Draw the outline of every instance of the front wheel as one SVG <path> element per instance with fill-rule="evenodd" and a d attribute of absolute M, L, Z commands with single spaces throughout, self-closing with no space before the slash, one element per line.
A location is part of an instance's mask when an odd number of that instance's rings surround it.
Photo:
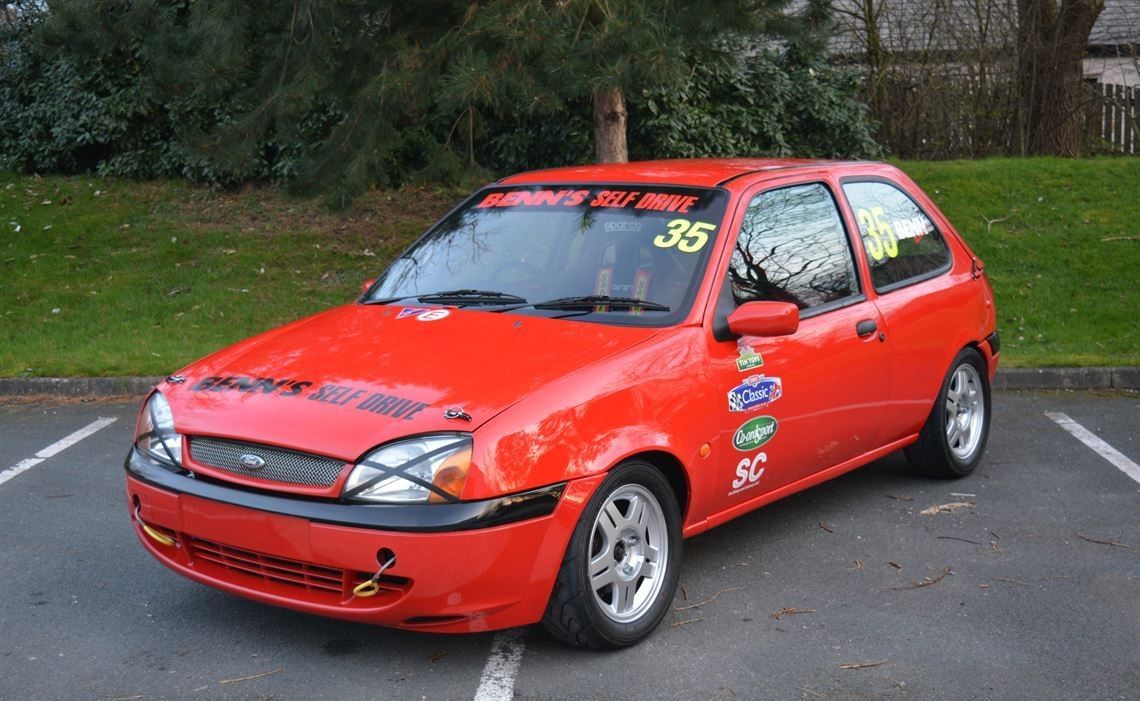
<path fill-rule="evenodd" d="M 917 442 L 905 449 L 905 453 L 913 468 L 918 472 L 932 477 L 949 478 L 963 477 L 973 472 L 981 460 L 988 437 L 991 409 L 990 388 L 984 360 L 974 348 L 965 348 L 955 358 Z"/>
<path fill-rule="evenodd" d="M 547 631 L 561 642 L 578 647 L 614 648 L 632 645 L 647 637 L 660 623 L 671 605 L 677 584 L 681 558 L 681 517 L 674 493 L 661 473 L 648 464 L 634 461 L 620 465 L 608 475 L 589 502 L 572 536 L 542 622 Z"/>

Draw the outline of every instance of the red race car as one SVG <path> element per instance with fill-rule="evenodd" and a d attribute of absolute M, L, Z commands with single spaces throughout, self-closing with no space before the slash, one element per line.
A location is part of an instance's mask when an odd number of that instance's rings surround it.
<path fill-rule="evenodd" d="M 583 647 L 633 645 L 653 631 L 671 606 L 681 565 L 682 539 L 903 448 L 916 471 L 938 477 L 967 476 L 982 459 L 990 421 L 990 385 L 1000 352 L 993 295 L 980 262 L 929 198 L 908 177 L 889 165 L 795 160 L 691 160 L 564 168 L 515 175 L 476 192 L 408 248 L 356 302 L 280 327 L 215 353 L 169 376 L 145 401 L 125 467 L 128 500 L 140 541 L 161 563 L 193 580 L 261 602 L 342 619 L 439 632 L 482 631 L 542 622 L 556 639 Z"/>

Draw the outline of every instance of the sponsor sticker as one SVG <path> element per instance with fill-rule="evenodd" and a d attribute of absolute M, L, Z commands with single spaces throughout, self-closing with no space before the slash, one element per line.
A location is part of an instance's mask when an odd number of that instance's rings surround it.
<path fill-rule="evenodd" d="M 731 496 L 758 485 L 765 471 L 764 465 L 767 461 L 767 453 L 761 452 L 752 457 L 745 457 L 738 463 L 735 473 L 735 478 L 731 484 L 732 490 L 727 493 Z"/>
<path fill-rule="evenodd" d="M 449 309 L 404 307 L 397 314 L 397 320 L 409 317 L 414 317 L 419 321 L 433 321 L 445 318 L 451 313 Z"/>
<path fill-rule="evenodd" d="M 339 407 L 350 407 L 380 415 L 399 419 L 410 420 L 430 404 L 395 395 L 371 392 L 362 388 L 343 385 L 325 384 L 314 387 L 314 382 L 267 377 L 211 376 L 202 379 L 190 387 L 191 392 L 239 392 L 252 395 L 267 395 L 302 398 Z"/>
<path fill-rule="evenodd" d="M 727 393 L 729 412 L 745 412 L 766 407 L 782 396 L 782 386 L 780 378 L 761 375 L 752 375 L 745 379 L 743 383 L 734 388 Z"/>
<path fill-rule="evenodd" d="M 450 311 L 446 309 L 433 309 L 420 314 L 416 317 L 418 321 L 433 321 L 442 319 L 448 317 L 450 313 Z"/>
<path fill-rule="evenodd" d="M 764 365 L 762 356 L 749 345 L 745 344 L 738 344 L 739 356 L 736 363 L 739 372 L 744 372 L 758 368 Z"/>
<path fill-rule="evenodd" d="M 754 450 L 764 445 L 775 436 L 778 428 L 778 421 L 772 416 L 760 416 L 752 419 L 739 426 L 733 437 L 733 446 L 737 451 L 746 452 Z"/>

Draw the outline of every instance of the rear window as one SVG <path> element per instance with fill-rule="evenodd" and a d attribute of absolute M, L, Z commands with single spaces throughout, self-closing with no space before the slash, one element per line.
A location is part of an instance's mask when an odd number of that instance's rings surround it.
<path fill-rule="evenodd" d="M 932 222 L 912 199 L 896 186 L 878 181 L 844 183 L 843 189 L 856 219 L 871 273 L 872 282 L 876 291 L 882 292 L 933 276 L 949 268 L 950 253 L 944 238 Z"/>

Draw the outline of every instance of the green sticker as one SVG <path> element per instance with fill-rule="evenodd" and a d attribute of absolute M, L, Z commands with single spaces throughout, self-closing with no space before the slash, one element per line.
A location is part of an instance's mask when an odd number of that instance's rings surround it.
<path fill-rule="evenodd" d="M 744 372 L 761 367 L 764 363 L 761 355 L 754 353 L 740 355 L 736 361 L 738 371 Z"/>
<path fill-rule="evenodd" d="M 759 416 L 744 423 L 738 428 L 733 438 L 733 447 L 737 450 L 743 452 L 751 451 L 764 445 L 776 434 L 778 423 L 774 417 L 768 416 Z"/>

